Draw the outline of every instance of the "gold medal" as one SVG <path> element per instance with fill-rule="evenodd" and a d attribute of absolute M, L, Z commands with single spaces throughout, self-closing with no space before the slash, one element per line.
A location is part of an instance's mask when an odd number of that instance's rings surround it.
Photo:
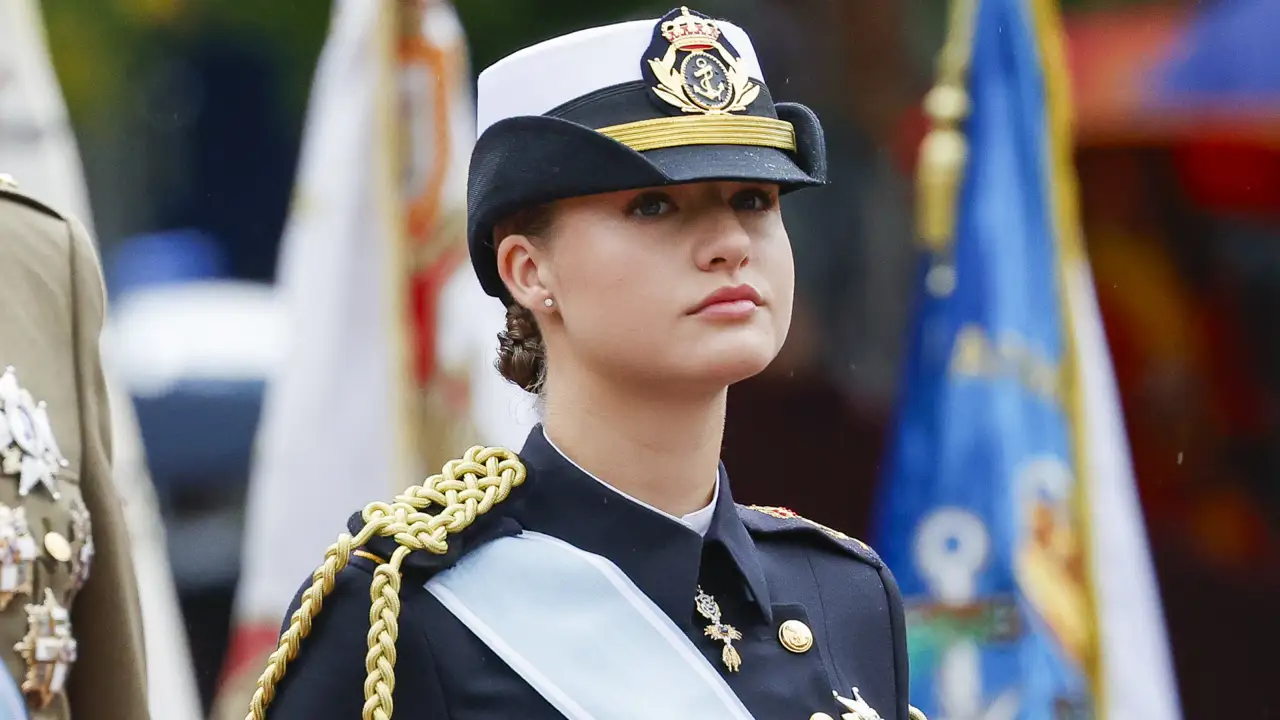
<path fill-rule="evenodd" d="M 42 484 L 53 498 L 59 499 L 57 474 L 69 464 L 62 455 L 53 433 L 52 426 L 45 403 L 35 401 L 30 392 L 20 386 L 14 368 L 8 367 L 0 375 L 0 472 L 18 478 L 18 494 L 23 497 Z"/>
<path fill-rule="evenodd" d="M 697 611 L 711 623 L 704 630 L 705 636 L 724 643 L 724 647 L 722 651 L 722 661 L 730 672 L 737 672 L 742 664 L 741 656 L 733 645 L 733 641 L 742 639 L 743 635 L 734 627 L 721 622 L 721 612 L 718 604 L 712 596 L 704 592 L 699 585 L 695 599 Z"/>
<path fill-rule="evenodd" d="M 24 507 L 14 509 L 0 503 L 0 610 L 6 609 L 16 596 L 23 595 L 30 596 L 33 591 L 34 565 L 38 552 L 36 540 L 31 534 Z"/>
<path fill-rule="evenodd" d="M 28 620 L 28 634 L 14 648 L 26 662 L 27 670 L 22 683 L 22 690 L 31 706 L 37 710 L 47 707 L 54 697 L 64 691 L 66 681 L 77 654 L 77 643 L 72 634 L 69 612 L 58 603 L 51 590 L 45 589 L 45 601 L 39 605 L 27 604 L 26 609 Z"/>

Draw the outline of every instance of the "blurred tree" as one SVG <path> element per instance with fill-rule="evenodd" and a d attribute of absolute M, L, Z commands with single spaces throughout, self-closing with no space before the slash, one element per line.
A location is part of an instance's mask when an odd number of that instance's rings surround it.
<path fill-rule="evenodd" d="M 78 124 L 85 118 L 108 109 L 127 96 L 129 70 L 142 62 L 146 52 L 145 38 L 146 29 L 135 16 L 123 11 L 121 2 L 79 2 L 75 0 L 45 0 L 42 7 L 54 63 L 73 121 Z"/>
<path fill-rule="evenodd" d="M 238 119 L 245 149 L 266 142 L 278 156 L 269 179 L 258 178 L 265 170 L 252 171 L 253 163 L 242 166 L 259 183 L 283 183 L 281 189 L 263 194 L 265 219 L 254 220 L 257 235 L 268 235 L 287 202 L 295 147 L 299 137 L 314 66 L 329 26 L 330 0 L 264 4 L 253 0 L 44 0 L 43 5 L 50 46 L 86 168 L 97 228 L 106 249 L 118 239 L 174 221 L 197 222 L 199 217 L 172 210 L 185 204 L 184 196 L 201 193 L 192 158 L 203 147 L 197 138 L 211 122 L 223 129 Z M 216 72 L 233 77 L 218 88 L 235 87 L 235 73 L 253 73 L 245 79 L 245 93 L 254 98 L 254 108 L 209 107 L 208 103 L 234 102 L 235 93 L 211 96 Z M 281 209 L 265 212 L 278 196 Z M 253 216 L 242 207 L 233 216 Z M 260 250 L 271 257 L 274 244 Z M 221 112 L 217 121 L 209 112 Z"/>
<path fill-rule="evenodd" d="M 330 8 L 329 0 L 280 3 L 265 3 L 255 0 L 113 0 L 93 3 L 76 0 L 46 0 L 42 4 L 55 65 L 73 121 L 78 126 L 92 124 L 101 114 L 113 115 L 137 104 L 139 72 L 163 61 L 168 51 L 164 39 L 182 39 L 193 34 L 224 34 L 249 43 L 260 43 L 270 55 L 284 89 L 279 99 L 286 115 L 301 118 L 308 93 L 311 75 L 328 27 Z"/>

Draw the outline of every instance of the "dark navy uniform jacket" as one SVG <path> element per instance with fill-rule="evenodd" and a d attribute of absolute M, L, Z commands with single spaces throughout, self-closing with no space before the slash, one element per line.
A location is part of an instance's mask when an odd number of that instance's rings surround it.
<path fill-rule="evenodd" d="M 539 426 L 531 434 L 520 455 L 528 469 L 527 481 L 474 525 L 449 539 L 450 551 L 444 557 L 414 552 L 406 562 L 395 673 L 394 717 L 401 720 L 553 719 L 563 716 L 423 588 L 427 579 L 485 540 L 529 530 L 551 535 L 612 561 L 689 636 L 758 720 L 804 720 L 817 711 L 841 716 L 833 691 L 851 699 L 853 686 L 885 720 L 908 720 L 908 671 L 902 601 L 894 579 L 877 556 L 864 546 L 798 518 L 781 518 L 734 504 L 723 467 L 716 509 L 706 537 L 606 487 L 568 461 L 546 440 Z M 361 717 L 373 563 L 358 556 L 340 574 L 296 660 L 290 664 L 266 716 L 271 720 L 354 720 Z M 699 585 L 719 602 L 723 622 L 742 630 L 740 671 L 728 673 L 721 661 L 722 644 L 702 635 L 708 622 L 696 613 L 694 599 Z M 800 620 L 813 631 L 813 646 L 803 654 L 789 651 L 779 640 L 779 625 L 788 620 Z M 394 546 L 373 541 L 367 550 L 386 559 Z M 363 524 L 353 516 L 353 533 Z"/>

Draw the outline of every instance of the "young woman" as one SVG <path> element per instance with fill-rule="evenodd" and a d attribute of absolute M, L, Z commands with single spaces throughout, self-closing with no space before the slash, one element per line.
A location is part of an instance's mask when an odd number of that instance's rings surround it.
<path fill-rule="evenodd" d="M 485 290 L 509 307 L 498 368 L 507 378 L 541 397 L 544 418 L 519 453 L 480 447 L 390 504 L 373 504 L 355 518 L 296 601 L 279 648 L 259 685 L 249 718 L 279 720 L 330 718 L 561 718 L 842 718 L 906 720 L 908 679 L 901 598 L 889 572 L 867 546 L 780 508 L 737 507 L 719 457 L 728 386 L 762 371 L 780 350 L 789 328 L 794 280 L 790 247 L 779 209 L 780 194 L 826 181 L 822 131 L 811 110 L 772 102 L 745 32 L 681 7 L 660 19 L 590 29 L 527 48 L 488 68 L 479 79 L 479 130 L 469 181 L 469 238 L 473 265 Z M 777 478 L 780 497 L 790 484 L 834 482 L 832 458 L 796 458 L 794 475 Z"/>

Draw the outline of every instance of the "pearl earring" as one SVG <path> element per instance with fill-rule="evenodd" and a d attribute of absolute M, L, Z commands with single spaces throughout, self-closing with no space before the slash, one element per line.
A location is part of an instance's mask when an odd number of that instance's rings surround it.
<path fill-rule="evenodd" d="M 550 308 L 554 306 L 555 302 L 553 298 L 547 297 L 544 301 L 544 307 Z"/>

